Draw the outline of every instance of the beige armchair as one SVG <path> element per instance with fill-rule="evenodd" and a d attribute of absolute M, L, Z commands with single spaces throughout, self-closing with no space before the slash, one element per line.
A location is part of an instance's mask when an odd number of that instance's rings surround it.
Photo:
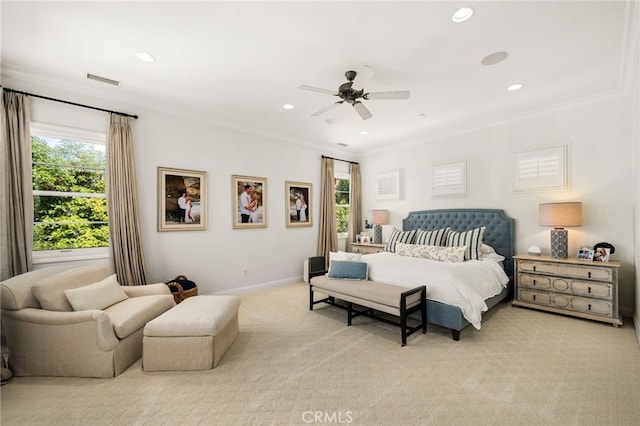
<path fill-rule="evenodd" d="M 69 269 L 59 268 L 38 270 L 23 274 L 0 283 L 2 325 L 6 336 L 9 353 L 9 367 L 15 376 L 113 377 L 121 373 L 141 356 L 144 324 L 176 305 L 168 287 L 164 283 L 132 287 L 115 285 L 115 291 L 123 290 L 122 300 L 101 309 L 74 310 L 64 291 L 82 288 L 81 292 L 95 291 L 96 284 L 112 278 L 109 266 L 105 261 L 87 266 Z M 85 296 L 90 304 L 101 298 Z"/>

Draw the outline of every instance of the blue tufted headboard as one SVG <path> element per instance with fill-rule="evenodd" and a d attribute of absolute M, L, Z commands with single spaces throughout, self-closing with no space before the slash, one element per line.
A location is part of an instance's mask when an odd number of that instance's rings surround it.
<path fill-rule="evenodd" d="M 457 231 L 464 231 L 483 226 L 486 227 L 483 239 L 484 243 L 491 246 L 500 254 L 505 257 L 504 266 L 508 276 L 513 276 L 513 262 L 512 258 L 515 253 L 514 219 L 507 217 L 502 209 L 441 209 L 439 210 L 429 210 L 410 212 L 403 222 L 403 230 L 407 231 L 415 229 L 431 230 L 449 227 Z"/>

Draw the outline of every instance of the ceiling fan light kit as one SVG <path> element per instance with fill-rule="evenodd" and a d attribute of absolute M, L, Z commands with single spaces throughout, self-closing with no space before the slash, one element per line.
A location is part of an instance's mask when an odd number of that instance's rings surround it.
<path fill-rule="evenodd" d="M 363 89 L 357 90 L 352 87 L 355 79 L 357 75 L 356 71 L 350 70 L 345 73 L 347 81 L 339 86 L 337 93 L 331 90 L 305 85 L 298 86 L 300 89 L 307 90 L 339 97 L 341 100 L 334 103 L 315 112 L 311 116 L 318 116 L 345 102 L 352 105 L 352 106 L 364 121 L 371 118 L 372 114 L 361 100 L 379 100 L 402 99 L 409 99 L 410 91 L 401 91 L 367 92 Z"/>

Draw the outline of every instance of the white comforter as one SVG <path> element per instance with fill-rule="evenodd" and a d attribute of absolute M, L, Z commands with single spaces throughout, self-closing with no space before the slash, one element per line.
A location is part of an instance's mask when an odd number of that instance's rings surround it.
<path fill-rule="evenodd" d="M 484 300 L 500 293 L 507 284 L 509 280 L 501 265 L 493 260 L 488 259 L 467 261 L 459 263 L 453 263 L 434 261 L 421 258 L 400 256 L 393 253 L 385 252 L 361 256 L 363 261 L 368 263 L 369 275 L 370 280 L 383 282 L 400 286 L 412 288 L 421 285 L 426 285 L 428 299 L 459 307 L 465 319 L 477 329 L 481 328 L 481 314 L 489 309 Z"/>

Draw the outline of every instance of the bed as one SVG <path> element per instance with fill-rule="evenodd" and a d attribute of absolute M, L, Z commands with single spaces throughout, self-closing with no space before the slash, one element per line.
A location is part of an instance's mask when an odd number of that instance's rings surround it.
<path fill-rule="evenodd" d="M 497 294 L 484 300 L 488 310 L 512 295 L 514 243 L 514 220 L 506 216 L 503 210 L 495 209 L 444 209 L 442 210 L 427 210 L 410 212 L 403 222 L 403 231 L 418 230 L 435 230 L 448 227 L 460 232 L 485 226 L 485 230 L 483 238 L 484 243 L 494 248 L 497 253 L 505 258 L 503 262 L 504 271 L 509 279 L 507 285 L 501 288 Z M 429 286 L 427 282 L 427 308 L 428 322 L 443 327 L 450 329 L 454 340 L 459 340 L 461 331 L 470 324 L 459 307 L 434 300 L 429 300 Z M 378 255 L 367 255 L 363 257 L 370 257 Z"/>

